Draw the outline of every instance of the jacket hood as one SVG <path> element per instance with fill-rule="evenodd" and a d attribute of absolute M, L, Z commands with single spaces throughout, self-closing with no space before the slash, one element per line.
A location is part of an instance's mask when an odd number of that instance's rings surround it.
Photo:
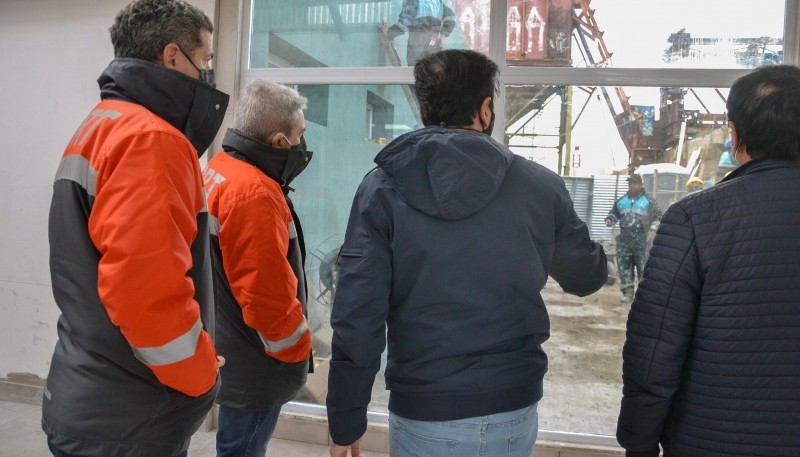
<path fill-rule="evenodd" d="M 298 150 L 286 150 L 274 148 L 259 140 L 246 135 L 240 131 L 233 129 L 228 129 L 223 139 L 222 149 L 235 158 L 245 161 L 256 167 L 263 173 L 278 183 L 285 193 L 293 189 L 289 185 L 309 164 L 313 155 L 312 151 Z"/>
<path fill-rule="evenodd" d="M 430 127 L 402 135 L 388 145 L 377 155 L 375 162 L 391 182 L 401 198 L 412 207 L 434 217 L 450 220 L 458 220 L 469 216 L 486 206 L 495 196 L 513 159 L 513 153 L 487 135 L 476 132 L 449 129 L 440 127 Z"/>
<path fill-rule="evenodd" d="M 158 116 L 183 133 L 200 155 L 208 148 L 221 126 L 229 100 L 229 96 L 204 82 L 148 61 L 131 58 L 117 58 L 112 61 L 98 79 L 102 99 L 113 99 L 127 101 L 141 105 Z"/>

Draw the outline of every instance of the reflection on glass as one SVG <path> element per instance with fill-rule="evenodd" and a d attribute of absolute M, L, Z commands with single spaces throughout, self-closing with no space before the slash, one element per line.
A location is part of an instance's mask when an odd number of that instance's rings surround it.
<path fill-rule="evenodd" d="M 647 67 L 712 68 L 750 68 L 781 63 L 783 59 L 784 0 L 764 0 L 755 5 L 751 0 L 712 0 L 700 2 L 693 0 L 675 0 L 668 2 L 644 2 L 637 0 L 507 0 L 506 58 L 509 65 L 535 65 L 589 67 L 600 66 L 643 68 Z"/>
<path fill-rule="evenodd" d="M 531 86 L 508 86 L 506 90 L 506 140 L 513 152 L 527 159 L 536 161 L 562 174 L 578 214 L 589 226 L 592 238 L 603 244 L 610 261 L 615 262 L 617 227 L 605 227 L 604 219 L 616 200 L 627 192 L 626 176 L 634 171 L 643 177 L 646 192 L 655 198 L 663 210 L 686 194 L 685 183 L 696 175 L 709 187 L 729 170 L 726 153 L 730 148 L 725 108 L 727 89 L 631 87 Z M 543 294 L 551 320 L 551 336 L 545 347 L 550 365 L 545 380 L 545 394 L 538 407 L 541 429 L 608 435 L 614 435 L 621 396 L 621 353 L 629 304 L 621 304 L 620 280 L 613 272 L 606 286 L 590 297 L 578 298 L 564 294 L 556 284 L 548 283 Z"/>
<path fill-rule="evenodd" d="M 271 0 L 253 0 L 250 68 L 285 67 L 359 67 L 412 65 L 421 56 L 439 49 L 472 49 L 485 53 L 489 51 L 491 4 L 506 8 L 506 60 L 511 65 L 568 66 L 581 67 L 594 66 L 646 68 L 676 67 L 683 68 L 748 68 L 779 63 L 783 61 L 784 0 L 761 0 L 756 7 L 751 0 L 675 0 L 668 2 L 643 2 L 638 0 L 437 0 L 341 0 L 326 2 Z"/>
<path fill-rule="evenodd" d="M 628 190 L 625 178 L 632 169 L 644 177 L 646 191 L 656 198 L 664 209 L 685 194 L 685 184 L 691 176 L 699 177 L 711 186 L 728 170 L 725 153 L 730 149 L 725 112 L 726 89 L 690 88 L 549 86 L 510 86 L 506 88 L 506 140 L 514 153 L 562 172 L 579 216 L 588 224 L 593 238 L 604 244 L 610 259 L 614 261 L 616 228 L 605 227 L 603 220 L 614 201 Z M 306 269 L 309 288 L 309 320 L 313 330 L 316 370 L 297 400 L 324 405 L 331 334 L 329 319 L 338 274 L 337 253 L 341 245 L 353 196 L 363 176 L 374 167 L 373 159 L 383 146 L 398 136 L 420 126 L 405 85 L 298 85 L 298 90 L 309 99 L 306 120 L 308 149 L 315 151 L 313 162 L 296 181 L 292 197 L 304 225 L 307 252 Z M 564 295 L 556 285 L 548 283 L 544 294 L 552 322 L 551 339 L 545 344 L 551 365 L 545 380 L 545 395 L 539 406 L 542 429 L 613 435 L 621 392 L 620 353 L 628 308 L 620 304 L 619 280 L 612 274 L 611 283 L 590 297 L 580 298 Z M 376 378 L 370 410 L 386 412 L 388 398 L 381 371 Z"/>
<path fill-rule="evenodd" d="M 357 67 L 413 65 L 421 56 L 442 49 L 474 49 L 488 53 L 490 0 L 360 0 L 325 2 L 270 0 L 253 0 L 250 60 L 250 68 L 285 67 Z"/>
<path fill-rule="evenodd" d="M 604 244 L 610 259 L 614 261 L 616 228 L 605 227 L 603 220 L 614 201 L 628 190 L 625 178 L 632 169 L 644 177 L 646 191 L 655 197 L 664 209 L 685 194 L 685 183 L 695 175 L 711 186 L 728 170 L 724 159 L 729 137 L 725 115 L 726 89 L 688 88 L 542 86 L 507 86 L 505 138 L 513 152 L 527 159 L 534 160 L 562 173 L 579 215 L 588 224 L 593 238 Z M 329 320 L 338 271 L 337 254 L 342 242 L 352 198 L 364 174 L 374 167 L 373 158 L 386 143 L 420 125 L 404 85 L 314 85 L 297 87 L 308 99 L 306 140 L 316 156 L 307 170 L 295 182 L 297 191 L 291 196 L 303 222 L 306 236 L 310 323 L 313 329 L 316 371 L 297 400 L 324 405 L 331 334 Z M 556 285 L 548 284 L 544 292 L 552 323 L 551 339 L 545 344 L 551 363 L 539 412 L 542 429 L 613 435 L 621 392 L 620 354 L 628 308 L 620 304 L 619 282 L 613 274 L 608 285 L 590 297 L 580 298 L 564 295 Z M 388 398 L 381 371 L 376 378 L 370 410 L 386 412 Z"/>
<path fill-rule="evenodd" d="M 573 0 L 508 0 L 507 7 L 506 56 L 509 62 L 518 65 L 546 65 L 561 66 L 569 64 L 570 36 L 573 22 L 572 13 Z"/>
<path fill-rule="evenodd" d="M 383 146 L 398 136 L 418 127 L 418 115 L 407 97 L 407 85 L 298 85 L 297 90 L 308 99 L 305 139 L 309 150 L 315 151 L 309 167 L 291 185 L 296 189 L 291 196 L 303 226 L 306 250 L 306 270 L 309 301 L 308 308 L 317 373 L 311 375 L 297 401 L 324 404 L 327 391 L 327 361 L 330 356 L 331 331 L 329 324 L 330 311 L 338 273 L 337 254 L 342 242 L 353 197 L 364 175 L 375 167 L 374 158 Z M 388 398 L 381 373 L 377 379 L 371 409 L 385 412 Z"/>

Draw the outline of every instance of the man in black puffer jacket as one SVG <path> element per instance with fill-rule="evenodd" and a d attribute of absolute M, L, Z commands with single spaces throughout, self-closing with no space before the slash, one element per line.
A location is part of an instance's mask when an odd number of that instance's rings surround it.
<path fill-rule="evenodd" d="M 761 68 L 733 83 L 727 103 L 734 154 L 741 166 L 714 188 L 694 194 L 672 205 L 662 219 L 648 263 L 628 319 L 627 338 L 623 352 L 623 397 L 616 438 L 630 456 L 658 456 L 660 443 L 666 456 L 692 457 L 743 456 L 796 456 L 800 451 L 800 279 L 800 147 L 800 69 L 788 65 Z"/>

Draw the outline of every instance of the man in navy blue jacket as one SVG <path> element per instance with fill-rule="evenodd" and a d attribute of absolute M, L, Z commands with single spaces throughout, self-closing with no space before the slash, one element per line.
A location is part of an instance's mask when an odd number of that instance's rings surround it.
<path fill-rule="evenodd" d="M 689 196 L 672 205 L 662 220 L 628 319 L 627 338 L 623 351 L 623 398 L 616 436 L 628 456 L 658 457 L 660 444 L 666 456 L 694 457 L 767 456 L 796 456 L 800 450 L 800 273 L 800 106 L 800 68 L 788 66 L 764 67 L 734 82 L 727 101 L 734 156 L 741 165 L 716 186 Z"/>
<path fill-rule="evenodd" d="M 341 256 L 341 270 L 330 322 L 334 330 L 327 402 L 333 456 L 358 455 L 359 439 L 365 433 L 372 385 L 388 338 L 386 384 L 388 389 L 392 456 L 478 455 L 497 455 L 513 447 L 523 456 L 531 453 L 537 434 L 537 404 L 542 395 L 542 382 L 548 363 L 541 346 L 549 336 L 549 318 L 540 293 L 550 274 L 567 293 L 584 296 L 599 290 L 608 278 L 604 249 L 590 240 L 587 226 L 577 217 L 562 178 L 541 166 L 518 156 L 491 138 L 497 67 L 490 59 L 474 51 L 448 50 L 429 55 L 418 62 L 413 75 L 425 128 L 399 137 L 376 156 L 377 168 L 365 177 L 355 196 Z"/>

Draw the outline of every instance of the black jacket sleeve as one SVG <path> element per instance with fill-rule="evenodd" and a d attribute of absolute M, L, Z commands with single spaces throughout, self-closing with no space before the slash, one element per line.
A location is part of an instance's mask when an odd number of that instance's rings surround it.
<path fill-rule="evenodd" d="M 386 210 L 378 201 L 375 183 L 380 172 L 376 171 L 367 176 L 357 192 L 352 206 L 341 255 L 341 264 L 338 284 L 331 313 L 331 325 L 333 329 L 332 353 L 328 383 L 327 408 L 330 432 L 333 442 L 342 445 L 349 445 L 361 437 L 367 428 L 367 410 L 375 377 L 380 367 L 380 357 L 386 345 L 385 324 L 388 312 L 391 281 L 390 223 Z"/>
<path fill-rule="evenodd" d="M 565 292 L 580 296 L 585 296 L 597 291 L 605 284 L 608 275 L 606 255 L 602 246 L 591 240 L 587 226 L 577 215 L 567 189 L 561 181 L 556 203 L 556 225 L 555 244 L 552 260 L 550 274 L 559 284 Z"/>
<path fill-rule="evenodd" d="M 657 451 L 663 429 L 671 411 L 673 398 L 680 385 L 682 372 L 691 341 L 702 282 L 692 223 L 683 209 L 676 204 L 671 206 L 663 218 L 658 230 L 646 269 L 628 318 L 626 340 L 623 350 L 623 396 L 617 431 L 618 442 L 632 455 Z"/>

